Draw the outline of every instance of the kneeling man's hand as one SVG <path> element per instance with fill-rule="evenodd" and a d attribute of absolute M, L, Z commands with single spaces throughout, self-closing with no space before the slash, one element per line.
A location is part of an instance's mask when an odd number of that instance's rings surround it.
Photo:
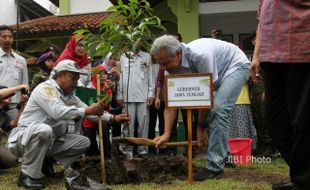
<path fill-rule="evenodd" d="M 85 108 L 85 115 L 96 115 L 101 116 L 103 114 L 104 110 L 104 108 L 98 103 L 94 103 L 92 104 L 88 107 Z"/>

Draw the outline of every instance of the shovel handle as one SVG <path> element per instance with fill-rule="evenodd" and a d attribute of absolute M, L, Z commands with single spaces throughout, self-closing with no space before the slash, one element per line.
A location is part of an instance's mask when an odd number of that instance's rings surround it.
<path fill-rule="evenodd" d="M 182 142 L 168 142 L 161 145 L 163 146 L 170 147 L 183 146 L 187 146 L 188 144 L 188 142 L 186 141 Z M 195 147 L 197 145 L 197 141 L 192 141 L 192 143 Z"/>

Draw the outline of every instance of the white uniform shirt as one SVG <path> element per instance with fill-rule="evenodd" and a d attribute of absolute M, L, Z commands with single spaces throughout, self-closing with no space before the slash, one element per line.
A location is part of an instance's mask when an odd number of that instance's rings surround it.
<path fill-rule="evenodd" d="M 134 58 L 130 60 L 130 79 L 129 78 L 128 102 L 147 102 L 147 98 L 155 98 L 155 82 L 153 70 L 151 62 L 151 58 L 150 54 L 142 51 L 138 51 L 140 52 L 132 57 Z M 126 97 L 129 66 L 128 62 L 129 60 L 123 53 L 120 59 L 122 72 L 120 78 L 118 85 L 117 99 L 119 100 L 123 99 L 125 103 L 127 101 L 127 97 Z"/>
<path fill-rule="evenodd" d="M 55 80 L 49 80 L 38 85 L 33 91 L 20 118 L 18 123 L 18 127 L 14 128 L 11 133 L 9 137 L 8 142 L 15 142 L 22 132 L 23 135 L 22 144 L 26 145 L 30 139 L 31 135 L 34 133 L 32 125 L 44 124 L 49 125 L 52 129 L 54 133 L 55 137 L 60 137 L 67 133 L 68 122 L 71 120 L 75 120 L 82 119 L 85 114 L 85 109 L 87 105 L 81 101 L 78 97 L 73 95 L 65 96 Z M 102 117 L 104 121 L 109 121 L 111 116 L 109 113 L 105 112 Z M 92 119 L 92 116 L 87 116 L 87 118 Z"/>
<path fill-rule="evenodd" d="M 25 59 L 14 52 L 12 51 L 11 55 L 6 53 L 1 49 L 3 48 L 0 48 L 0 85 L 5 86 L 12 87 L 17 86 L 23 84 L 28 84 L 27 64 Z M 12 103 L 19 103 L 20 99 L 20 92 L 17 93 L 17 94 L 12 97 Z"/>

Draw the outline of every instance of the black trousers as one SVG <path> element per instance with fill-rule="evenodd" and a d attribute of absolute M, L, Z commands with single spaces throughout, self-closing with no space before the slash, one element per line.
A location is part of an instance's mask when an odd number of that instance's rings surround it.
<path fill-rule="evenodd" d="M 196 131 L 198 124 L 199 110 L 197 109 L 193 109 L 192 112 L 192 140 L 197 140 L 197 136 Z M 185 138 L 187 141 L 188 137 L 188 130 L 187 113 L 187 109 L 181 109 L 181 113 L 183 122 L 184 123 L 185 131 Z"/>
<path fill-rule="evenodd" d="M 280 152 L 290 168 L 290 176 L 292 181 L 302 189 L 310 189 L 310 158 L 309 160 L 310 150 L 309 146 L 310 144 L 310 63 L 292 63 L 288 64 L 282 63 L 268 63 L 261 63 L 261 65 L 265 75 L 266 95 L 266 113 L 267 125 L 273 141 L 275 145 Z"/>
<path fill-rule="evenodd" d="M 164 129 L 165 125 L 164 118 L 165 102 L 162 101 L 161 104 L 160 108 L 158 109 L 153 105 L 150 106 L 149 111 L 150 115 L 149 124 L 149 129 L 148 138 L 150 139 L 154 139 L 156 135 L 155 133 L 156 123 L 157 118 L 158 116 L 159 123 L 158 128 L 159 126 L 159 135 L 161 135 L 164 133 Z M 176 129 L 177 123 L 177 118 L 176 118 L 174 123 L 173 128 L 171 132 L 170 141 L 177 141 L 177 133 Z M 168 149 L 160 149 L 159 152 L 165 154 L 165 153 L 170 154 L 170 153 L 175 154 L 176 154 L 176 149 L 174 148 L 170 148 Z M 151 147 L 149 147 L 149 152 L 155 154 L 157 152 L 155 148 Z"/>
<path fill-rule="evenodd" d="M 91 128 L 87 128 L 83 127 L 83 130 L 84 136 L 88 137 L 90 141 L 90 145 L 89 149 L 85 152 L 85 155 L 90 156 L 95 156 L 100 155 L 100 150 L 99 152 L 98 144 L 96 139 L 97 135 L 98 132 L 99 134 L 98 127 Z M 103 135 L 104 153 L 104 158 L 107 159 L 111 159 L 111 143 L 109 137 L 109 131 L 110 127 L 108 125 L 104 125 L 103 130 Z"/>
<path fill-rule="evenodd" d="M 115 137 L 120 137 L 121 135 L 121 124 L 115 122 L 110 124 L 109 124 L 112 130 L 112 136 Z M 118 109 L 116 110 L 111 110 L 110 113 L 114 115 L 118 115 L 122 113 L 122 109 Z"/>

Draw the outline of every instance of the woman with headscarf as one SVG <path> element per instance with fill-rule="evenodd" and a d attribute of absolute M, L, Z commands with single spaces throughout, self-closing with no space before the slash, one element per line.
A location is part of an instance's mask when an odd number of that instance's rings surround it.
<path fill-rule="evenodd" d="M 44 52 L 44 53 L 51 52 L 52 52 L 52 57 L 53 55 L 54 60 L 57 60 L 60 55 L 61 52 L 59 48 L 55 45 L 51 44 L 52 45 L 49 45 L 45 51 Z"/>
<path fill-rule="evenodd" d="M 122 107 L 118 104 L 117 99 L 117 82 L 120 78 L 120 73 L 118 69 L 117 68 L 117 60 L 115 56 L 114 56 L 110 51 L 104 59 L 102 64 L 106 69 L 108 73 L 108 75 L 111 80 L 112 86 L 111 85 L 112 93 L 112 97 L 110 105 L 110 113 L 113 114 L 118 114 L 122 113 Z M 112 123 L 108 125 L 111 125 L 113 137 L 116 137 L 121 136 L 121 124 L 116 123 Z"/>
<path fill-rule="evenodd" d="M 38 85 L 43 82 L 47 80 L 48 80 L 51 70 L 53 69 L 54 63 L 53 53 L 50 50 L 49 52 L 43 53 L 39 58 L 37 62 L 38 65 L 40 65 L 40 69 L 39 73 L 37 73 L 33 76 L 31 86 L 31 91 Z"/>
<path fill-rule="evenodd" d="M 67 59 L 75 61 L 82 71 L 83 70 L 88 71 L 88 75 L 81 75 L 79 80 L 78 82 L 78 86 L 86 87 L 90 87 L 92 86 L 91 81 L 91 66 L 90 62 L 91 62 L 85 50 L 82 42 L 83 38 L 75 35 L 76 36 L 72 36 L 71 40 L 68 43 L 66 47 L 55 63 L 56 66 L 60 61 Z"/>
<path fill-rule="evenodd" d="M 118 71 L 117 66 L 117 62 L 116 64 L 117 60 L 116 58 L 110 51 L 104 59 L 102 65 L 106 68 L 107 72 L 112 74 L 114 79 L 118 81 L 119 79 L 120 72 Z"/>

